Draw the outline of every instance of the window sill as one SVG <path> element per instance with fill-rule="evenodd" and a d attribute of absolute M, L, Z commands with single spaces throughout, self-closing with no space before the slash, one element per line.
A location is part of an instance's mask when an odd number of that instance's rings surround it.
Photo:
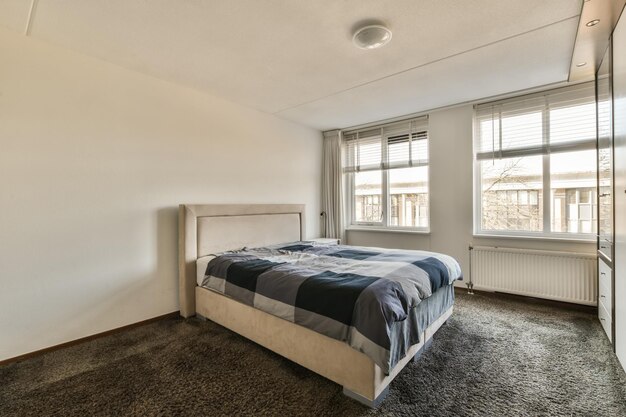
<path fill-rule="evenodd" d="M 409 229 L 391 228 L 380 227 L 372 226 L 350 226 L 346 228 L 346 231 L 361 231 L 383 233 L 392 233 L 409 234 L 413 234 L 430 235 L 430 230 Z"/>
<path fill-rule="evenodd" d="M 474 233 L 473 238 L 498 239 L 527 240 L 536 240 L 545 241 L 579 243 L 594 244 L 597 242 L 596 238 L 570 237 L 546 236 L 538 236 L 516 235 L 488 234 L 490 233 Z"/>

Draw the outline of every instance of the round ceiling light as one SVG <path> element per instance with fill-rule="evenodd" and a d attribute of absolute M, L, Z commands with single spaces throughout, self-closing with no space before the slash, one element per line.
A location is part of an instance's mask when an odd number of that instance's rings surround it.
<path fill-rule="evenodd" d="M 588 27 L 591 27 L 597 25 L 600 21 L 599 19 L 595 19 L 593 20 L 592 20 L 586 23 L 587 28 Z"/>
<path fill-rule="evenodd" d="M 578 67 L 582 67 L 586 65 L 588 63 L 584 62 L 580 62 L 575 65 Z"/>
<path fill-rule="evenodd" d="M 359 28 L 353 35 L 353 42 L 358 48 L 365 49 L 374 49 L 379 48 L 387 44 L 392 39 L 392 32 L 387 28 L 381 25 L 370 25 Z"/>

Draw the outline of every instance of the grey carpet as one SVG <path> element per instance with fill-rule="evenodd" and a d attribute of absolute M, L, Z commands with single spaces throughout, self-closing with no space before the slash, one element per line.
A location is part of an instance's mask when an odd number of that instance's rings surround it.
<path fill-rule="evenodd" d="M 175 415 L 277 415 L 356 416 L 380 414 L 385 415 L 465 416 L 554 415 L 626 416 L 626 379 L 595 317 L 591 314 L 481 294 L 471 296 L 459 294 L 454 315 L 436 335 L 432 347 L 415 363 L 409 364 L 392 384 L 389 396 L 377 411 L 370 410 L 343 396 L 339 386 L 213 323 L 194 320 L 168 319 L 56 351 L 21 362 L 0 367 L 0 416 Z"/>

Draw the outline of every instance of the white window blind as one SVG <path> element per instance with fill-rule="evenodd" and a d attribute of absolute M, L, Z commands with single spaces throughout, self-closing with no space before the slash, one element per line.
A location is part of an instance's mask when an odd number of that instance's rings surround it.
<path fill-rule="evenodd" d="M 595 118 L 595 84 L 591 82 L 521 97 L 482 104 L 475 106 L 475 152 L 477 160 L 512 158 L 521 156 L 542 155 L 553 153 L 595 149 L 596 143 Z"/>
<path fill-rule="evenodd" d="M 422 166 L 428 165 L 428 117 L 419 118 L 351 131 L 344 132 L 344 140 L 346 148 L 344 166 L 344 172 L 358 172 Z"/>

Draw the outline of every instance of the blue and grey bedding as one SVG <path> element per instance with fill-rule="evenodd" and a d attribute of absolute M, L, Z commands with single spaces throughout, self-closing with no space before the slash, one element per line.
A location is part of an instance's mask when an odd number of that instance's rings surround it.
<path fill-rule="evenodd" d="M 387 373 L 404 357 L 411 346 L 417 343 L 426 325 L 453 302 L 454 296 L 451 285 L 462 276 L 459 264 L 450 256 L 430 252 L 358 247 L 341 245 L 327 245 L 314 242 L 303 241 L 267 247 L 237 250 L 217 254 L 208 264 L 202 286 L 224 294 L 253 307 L 344 342 L 367 355 Z M 435 293 L 439 295 L 430 302 L 441 312 L 429 312 L 418 308 Z"/>

